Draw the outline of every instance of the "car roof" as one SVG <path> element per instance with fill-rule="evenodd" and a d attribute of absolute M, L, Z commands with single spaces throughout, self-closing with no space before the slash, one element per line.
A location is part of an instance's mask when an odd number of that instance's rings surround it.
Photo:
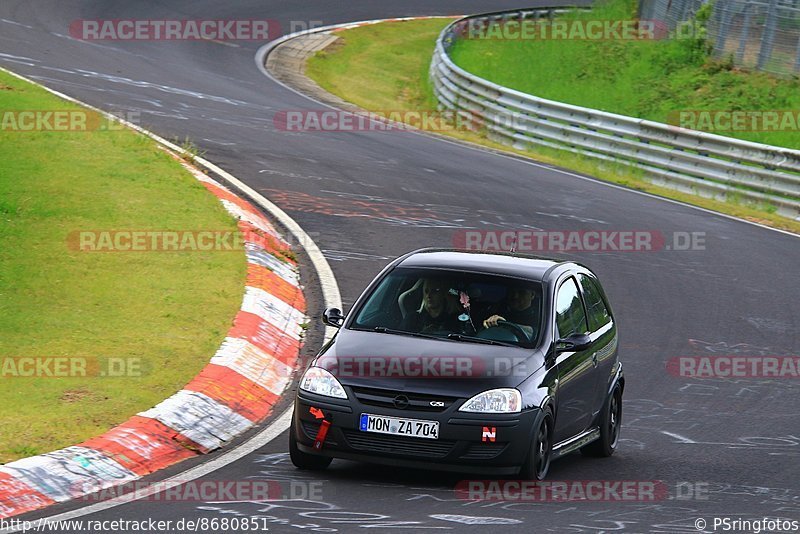
<path fill-rule="evenodd" d="M 399 260 L 398 267 L 448 269 L 474 272 L 491 273 L 540 281 L 544 280 L 554 268 L 572 263 L 547 258 L 543 258 L 517 253 L 501 252 L 472 251 L 449 249 L 422 249 L 410 253 Z"/>

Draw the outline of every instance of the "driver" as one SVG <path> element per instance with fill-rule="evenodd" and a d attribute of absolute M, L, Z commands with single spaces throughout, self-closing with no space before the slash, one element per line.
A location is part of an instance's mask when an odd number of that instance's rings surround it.
<path fill-rule="evenodd" d="M 490 311 L 490 316 L 483 321 L 483 328 L 490 328 L 498 325 L 498 321 L 505 321 L 517 324 L 523 329 L 531 340 L 533 337 L 534 329 L 533 325 L 538 325 L 538 310 L 536 304 L 536 294 L 530 286 L 520 284 L 509 287 L 506 297 L 506 301 L 495 309 Z"/>
<path fill-rule="evenodd" d="M 445 280 L 437 279 L 424 279 L 423 284 L 423 291 L 422 304 L 419 310 L 408 315 L 403 324 L 405 330 L 426 333 L 440 331 L 455 332 L 459 331 L 459 323 L 455 311 L 455 306 L 449 294 L 449 286 Z"/>

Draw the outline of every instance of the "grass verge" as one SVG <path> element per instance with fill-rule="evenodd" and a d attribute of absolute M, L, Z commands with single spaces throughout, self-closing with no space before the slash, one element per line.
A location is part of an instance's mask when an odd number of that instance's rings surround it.
<path fill-rule="evenodd" d="M 388 22 L 354 28 L 339 32 L 340 40 L 308 60 L 306 74 L 325 90 L 360 107 L 374 112 L 391 111 L 434 111 L 437 104 L 428 75 L 428 71 L 436 39 L 441 31 L 451 21 L 444 19 Z M 541 147 L 534 150 L 517 150 L 490 140 L 483 135 L 469 131 L 453 129 L 442 133 L 461 140 L 528 157 L 539 161 L 591 175 L 600 179 L 774 227 L 800 233 L 800 222 L 782 217 L 767 209 L 758 209 L 731 201 L 724 202 L 704 198 L 653 185 L 634 169 L 568 152 Z M 540 63 L 537 57 L 537 64 L 524 70 L 537 71 Z"/>
<path fill-rule="evenodd" d="M 157 403 L 181 388 L 205 365 L 221 343 L 241 302 L 247 264 L 243 252 L 81 252 L 68 245 L 69 234 L 76 231 L 131 230 L 198 230 L 235 231 L 237 226 L 215 197 L 207 192 L 179 163 L 150 140 L 127 129 L 85 131 L 0 131 L 0 357 L 6 372 L 0 375 L 0 463 L 68 446 L 98 434 Z M 22 357 L 119 358 L 141 363 L 141 372 L 129 365 L 124 377 L 13 377 L 21 368 L 7 362 Z M 82 109 L 0 71 L 0 107 L 4 114 L 17 111 Z"/>

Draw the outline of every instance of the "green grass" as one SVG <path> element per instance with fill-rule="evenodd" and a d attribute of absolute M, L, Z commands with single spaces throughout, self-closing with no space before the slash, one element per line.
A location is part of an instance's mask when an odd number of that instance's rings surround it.
<path fill-rule="evenodd" d="M 427 75 L 435 41 L 444 26 L 450 23 L 450 19 L 431 19 L 371 25 L 339 33 L 342 39 L 329 48 L 318 53 L 308 61 L 306 74 L 327 90 L 366 109 L 377 111 L 405 111 L 436 109 L 436 101 Z"/>
<path fill-rule="evenodd" d="M 548 99 L 656 121 L 676 124 L 676 112 L 689 110 L 730 111 L 794 110 L 795 118 L 800 112 L 800 78 L 777 78 L 768 74 L 736 70 L 728 59 L 713 61 L 708 58 L 704 44 L 696 39 L 623 41 L 560 40 L 460 39 L 450 50 L 455 63 L 470 72 L 505 86 Z M 792 148 L 800 148 L 800 129 L 796 126 L 785 131 L 753 132 L 744 131 L 712 132 L 751 141 Z M 568 18 L 579 19 L 624 20 L 633 18 L 636 3 L 629 0 L 614 0 L 590 13 L 571 14 Z"/>
<path fill-rule="evenodd" d="M 68 247 L 67 236 L 76 230 L 236 230 L 235 222 L 212 196 L 173 158 L 144 137 L 127 130 L 80 132 L 0 132 L 0 359 L 27 356 L 41 357 L 140 358 L 144 369 L 142 377 L 44 378 L 0 378 L 0 463 L 74 444 L 100 433 L 168 397 L 188 382 L 208 361 L 222 341 L 242 299 L 246 264 L 242 252 L 136 252 L 96 253 L 80 252 Z M 0 72 L 0 110 L 49 110 L 80 109 L 36 87 Z"/>
<path fill-rule="evenodd" d="M 434 111 L 437 105 L 428 74 L 436 38 L 450 20 L 437 20 L 389 22 L 355 28 L 339 32 L 340 40 L 308 60 L 306 74 L 324 89 L 364 109 L 377 112 L 393 110 L 402 111 Z M 800 223 L 775 214 L 771 208 L 763 209 L 742 205 L 734 200 L 727 202 L 712 200 L 653 185 L 637 170 L 568 152 L 541 147 L 527 150 L 517 150 L 493 141 L 478 133 L 456 129 L 442 133 L 461 140 L 520 155 L 594 176 L 600 179 L 779 228 L 800 233 Z M 552 86 L 560 86 L 560 68 L 554 75 L 547 70 L 548 59 L 539 56 L 533 62 L 526 56 L 524 61 L 518 59 L 513 65 L 525 65 L 517 72 L 530 72 L 534 75 L 545 77 Z M 611 62 L 606 66 L 609 73 L 622 66 Z M 470 41 L 469 46 L 486 45 L 488 41 Z M 559 94 L 549 94 L 553 98 L 562 100 Z M 765 103 L 759 109 L 766 109 L 771 107 Z M 772 80 L 775 84 L 785 83 Z"/>

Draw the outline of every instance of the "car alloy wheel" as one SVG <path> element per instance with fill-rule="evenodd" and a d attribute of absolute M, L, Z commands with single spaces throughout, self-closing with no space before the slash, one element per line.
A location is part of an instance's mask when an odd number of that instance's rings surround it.
<path fill-rule="evenodd" d="M 549 409 L 541 419 L 534 435 L 534 439 L 532 445 L 528 458 L 521 469 L 521 476 L 526 479 L 539 480 L 545 479 L 549 470 L 552 453 L 552 439 L 553 419 Z"/>
<path fill-rule="evenodd" d="M 600 457 L 608 457 L 612 455 L 616 449 L 618 444 L 622 418 L 622 387 L 617 383 L 606 401 L 600 422 L 600 436 L 597 440 L 582 448 L 581 451 L 585 456 Z"/>

